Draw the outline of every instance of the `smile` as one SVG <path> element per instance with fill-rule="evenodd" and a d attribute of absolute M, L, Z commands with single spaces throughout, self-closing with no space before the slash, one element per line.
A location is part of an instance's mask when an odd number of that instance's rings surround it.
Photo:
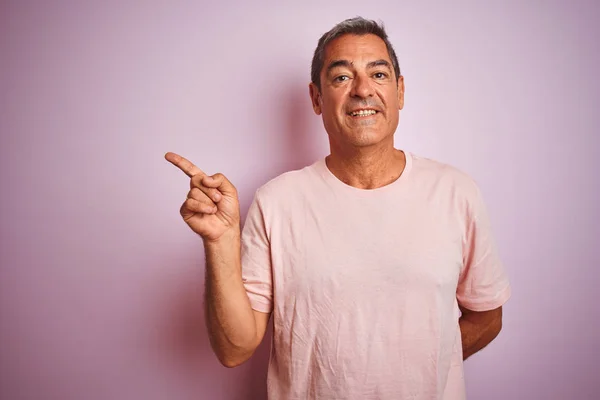
<path fill-rule="evenodd" d="M 349 113 L 349 115 L 353 116 L 354 117 L 362 117 L 374 115 L 378 112 L 375 110 L 370 109 L 366 109 L 364 110 L 357 110 Z"/>

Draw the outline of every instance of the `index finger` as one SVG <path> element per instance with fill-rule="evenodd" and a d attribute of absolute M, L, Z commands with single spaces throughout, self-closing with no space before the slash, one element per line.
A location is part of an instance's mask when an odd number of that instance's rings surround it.
<path fill-rule="evenodd" d="M 187 175 L 191 177 L 198 174 L 205 174 L 200 169 L 191 162 L 185 158 L 177 154 L 172 152 L 165 153 L 165 159 L 177 167 Z"/>

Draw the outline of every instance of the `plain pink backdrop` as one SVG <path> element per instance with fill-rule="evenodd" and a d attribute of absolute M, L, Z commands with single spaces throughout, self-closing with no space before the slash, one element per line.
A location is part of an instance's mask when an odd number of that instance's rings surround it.
<path fill-rule="evenodd" d="M 3 1 L 0 7 L 0 221 L 0 396 L 3 400 L 40 399 L 264 399 L 269 344 L 267 339 L 251 362 L 234 370 L 223 368 L 210 351 L 203 322 L 203 254 L 201 242 L 181 221 L 177 211 L 187 192 L 188 179 L 163 159 L 165 151 L 181 152 L 209 173 L 224 172 L 239 188 L 244 216 L 256 188 L 281 172 L 306 165 L 327 154 L 328 144 L 320 119 L 312 114 L 307 89 L 311 56 L 319 36 L 340 20 L 357 15 L 383 20 L 398 54 L 406 84 L 406 104 L 396 136 L 397 147 L 453 164 L 475 177 L 486 196 L 499 247 L 513 284 L 513 296 L 505 308 L 504 330 L 492 345 L 466 362 L 467 391 L 470 399 L 600 399 L 598 286 L 600 282 L 599 202 L 600 68 L 600 5 L 592 1 L 421 2 L 336 1 L 318 2 L 135 2 Z"/>

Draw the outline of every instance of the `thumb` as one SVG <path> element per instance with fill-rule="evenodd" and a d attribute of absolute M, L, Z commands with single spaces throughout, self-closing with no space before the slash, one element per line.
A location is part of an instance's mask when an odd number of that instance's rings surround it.
<path fill-rule="evenodd" d="M 219 190 L 223 195 L 227 195 L 237 197 L 237 191 L 234 185 L 221 173 L 218 173 L 211 176 L 205 176 L 202 180 L 202 184 L 210 188 L 215 188 Z"/>

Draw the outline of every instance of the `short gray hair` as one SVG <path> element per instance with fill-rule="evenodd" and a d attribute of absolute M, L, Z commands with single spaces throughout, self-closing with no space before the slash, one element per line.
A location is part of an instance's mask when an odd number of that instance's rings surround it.
<path fill-rule="evenodd" d="M 322 35 L 315 50 L 312 61 L 311 68 L 311 81 L 316 85 L 319 90 L 321 89 L 320 74 L 324 64 L 325 50 L 327 45 L 335 39 L 343 35 L 349 34 L 363 36 L 361 35 L 373 34 L 384 40 L 397 80 L 401 74 L 398 60 L 392 45 L 389 40 L 382 22 L 378 23 L 372 20 L 368 20 L 361 17 L 354 17 L 356 18 L 347 19 L 337 24 L 329 31 Z"/>

